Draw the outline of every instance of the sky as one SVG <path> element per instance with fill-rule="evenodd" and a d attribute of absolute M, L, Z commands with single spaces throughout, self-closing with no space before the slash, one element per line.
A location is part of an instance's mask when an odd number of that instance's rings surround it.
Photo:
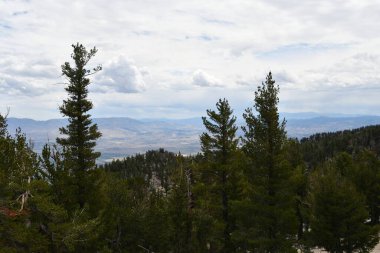
<path fill-rule="evenodd" d="M 238 117 L 253 104 L 254 92 L 270 71 L 280 88 L 280 112 L 306 112 L 380 115 L 380 0 L 210 0 L 92 0 L 70 1 L 54 0 L 0 0 L 0 113 L 5 113 L 10 107 L 10 117 L 29 118 L 40 120 L 61 117 L 58 108 L 66 97 L 65 82 L 61 75 L 61 64 L 71 60 L 72 44 L 79 42 L 89 49 L 95 47 L 99 50 L 88 66 L 102 65 L 103 70 L 91 77 L 89 97 L 95 106 L 90 113 L 95 117 L 174 118 L 198 117 L 206 114 L 206 109 L 214 109 L 219 98 L 227 98 Z"/>

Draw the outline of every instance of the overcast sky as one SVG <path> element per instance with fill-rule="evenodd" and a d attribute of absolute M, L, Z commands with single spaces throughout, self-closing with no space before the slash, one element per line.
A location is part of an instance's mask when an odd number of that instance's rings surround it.
<path fill-rule="evenodd" d="M 66 1 L 28 0 L 0 0 L 0 112 L 4 113 L 10 106 L 10 116 L 39 119 L 60 118 L 58 107 L 66 96 L 60 70 L 61 64 L 70 60 L 71 44 L 79 42 L 90 48 L 95 46 L 100 50 L 88 66 L 103 65 L 103 71 L 91 77 L 90 98 L 95 105 L 91 115 L 98 117 L 122 116 L 137 118 L 184 118 L 205 115 L 206 109 L 213 108 L 219 97 L 227 98 L 238 116 L 247 106 L 252 106 L 254 91 L 270 70 L 280 87 L 280 110 L 284 112 L 301 112 L 310 111 L 323 113 L 380 114 L 380 0 L 318 0 L 314 1 L 278 0 L 198 0 L 132 0 L 109 1 L 97 0 Z"/>

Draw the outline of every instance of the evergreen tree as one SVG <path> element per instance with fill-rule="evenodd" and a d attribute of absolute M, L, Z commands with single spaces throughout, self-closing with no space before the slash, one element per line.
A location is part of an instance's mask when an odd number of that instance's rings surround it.
<path fill-rule="evenodd" d="M 193 210 L 194 206 L 192 184 L 193 184 L 191 164 L 184 164 L 185 160 L 181 155 L 178 156 L 179 164 L 178 169 L 172 173 L 172 186 L 168 196 L 168 210 L 170 230 L 171 247 L 175 253 L 190 253 L 194 252 L 193 242 Z"/>
<path fill-rule="evenodd" d="M 43 148 L 42 152 L 39 158 L 40 162 L 40 168 L 39 173 L 41 178 L 49 184 L 52 192 L 52 197 L 55 202 L 60 204 L 64 206 L 67 210 L 74 210 L 77 205 L 75 195 L 76 193 L 74 188 L 72 187 L 74 178 L 71 177 L 70 172 L 70 168 L 67 166 L 65 166 L 66 161 L 64 156 L 63 151 L 58 149 L 57 145 L 50 145 L 46 144 Z"/>
<path fill-rule="evenodd" d="M 0 138 L 4 138 L 6 136 L 7 130 L 7 124 L 6 119 L 7 117 L 0 114 Z"/>
<path fill-rule="evenodd" d="M 301 147 L 299 143 L 296 139 L 289 139 L 286 143 L 284 147 L 286 152 L 286 159 L 290 164 L 293 169 L 294 167 L 294 172 L 292 173 L 291 182 L 294 187 L 296 195 L 296 206 L 295 208 L 298 226 L 297 233 L 297 238 L 298 246 L 306 246 L 304 239 L 304 233 L 308 230 L 309 222 L 309 206 L 307 202 L 307 195 L 309 191 L 309 171 L 304 161 L 302 156 Z"/>
<path fill-rule="evenodd" d="M 273 253 L 276 252 L 291 252 L 296 228 L 296 221 L 294 211 L 294 193 L 291 187 L 291 182 L 290 178 L 292 172 L 290 164 L 285 160 L 284 145 L 286 141 L 285 120 L 279 122 L 279 115 L 277 106 L 279 101 L 278 95 L 280 87 L 276 86 L 271 73 L 266 76 L 266 81 L 255 91 L 254 108 L 258 113 L 256 116 L 250 107 L 243 116 L 247 125 L 243 129 L 244 134 L 243 143 L 243 148 L 249 159 L 249 166 L 247 170 L 247 176 L 252 188 L 248 190 L 249 194 L 246 202 L 241 203 L 241 212 L 245 211 L 250 213 L 240 213 L 244 217 L 240 223 L 241 235 L 246 237 L 248 244 L 248 250 L 252 251 Z"/>
<path fill-rule="evenodd" d="M 143 228 L 143 223 L 147 205 L 148 193 L 146 185 L 142 178 L 128 179 L 121 179 L 112 174 L 108 174 L 106 191 L 107 197 L 107 204 L 102 215 L 102 225 L 99 229 L 101 230 L 101 238 L 107 242 L 107 247 L 113 252 L 140 252 L 138 245 L 145 245 L 143 241 L 144 237 Z"/>
<path fill-rule="evenodd" d="M 179 167 L 177 156 L 175 153 L 169 152 L 161 148 L 157 150 L 150 150 L 142 154 L 138 154 L 131 156 L 125 158 L 121 160 L 117 159 L 103 165 L 100 165 L 99 168 L 109 171 L 118 175 L 118 177 L 126 179 L 139 177 L 145 179 L 146 182 L 152 184 L 152 187 L 160 187 L 166 193 L 168 192 L 170 187 L 171 181 L 170 177 L 175 169 Z"/>
<path fill-rule="evenodd" d="M 38 165 L 37 154 L 31 150 L 33 148 L 19 128 L 17 131 L 15 137 L 10 136 L 6 128 L 6 118 L 0 115 L 0 124 L 2 128 L 2 133 L 0 136 L 0 252 L 52 252 L 55 247 L 52 234 L 56 237 L 60 232 L 55 229 L 67 217 L 65 211 L 51 200 L 49 185 L 38 176 Z"/>
<path fill-rule="evenodd" d="M 373 225 L 379 225 L 380 221 L 380 161 L 373 152 L 366 150 L 361 151 L 356 159 L 356 165 L 355 170 L 352 176 L 352 180 L 358 189 L 366 198 L 367 207 L 369 211 L 372 226 Z"/>
<path fill-rule="evenodd" d="M 62 74 L 69 82 L 68 87 L 65 88 L 69 95 L 68 99 L 63 101 L 63 105 L 59 108 L 63 116 L 68 116 L 69 124 L 65 127 L 60 128 L 60 133 L 67 137 L 57 138 L 57 143 L 63 146 L 65 153 L 66 166 L 69 166 L 71 174 L 75 180 L 73 186 L 77 192 L 77 202 L 80 208 L 83 208 L 90 190 L 91 183 L 86 176 L 86 172 L 95 167 L 95 161 L 101 154 L 94 151 L 96 141 L 101 135 L 96 124 L 92 124 L 91 115 L 87 112 L 93 108 L 92 102 L 88 100 L 88 86 L 90 83 L 88 76 L 93 74 L 101 70 L 100 65 L 92 70 L 85 68 L 90 60 L 97 52 L 96 47 L 89 51 L 82 45 L 78 43 L 76 45 L 72 45 L 73 49 L 73 53 L 71 56 L 74 61 L 75 66 L 73 68 L 68 61 L 62 67 Z"/>
<path fill-rule="evenodd" d="M 327 251 L 333 253 L 340 253 L 345 252 L 349 253 L 358 252 L 370 252 L 374 248 L 378 241 L 378 227 L 373 227 L 365 223 L 368 218 L 368 213 L 365 207 L 365 197 L 357 191 L 353 183 L 349 181 L 333 163 L 332 163 L 327 165 L 323 170 L 317 172 L 313 179 L 311 195 L 312 216 L 310 237 L 312 245 L 324 248 Z"/>
<path fill-rule="evenodd" d="M 334 168 L 339 172 L 339 174 L 346 178 L 353 183 L 358 191 L 366 197 L 366 202 L 370 217 L 371 223 L 373 225 L 379 224 L 380 207 L 380 162 L 374 153 L 364 149 L 353 157 L 353 156 L 345 152 L 340 153 L 332 160 Z"/>
<path fill-rule="evenodd" d="M 380 154 L 380 125 L 372 125 L 351 130 L 323 133 L 318 133 L 302 139 L 300 141 L 303 160 L 307 163 L 309 168 L 314 169 L 320 165 L 325 161 L 332 158 L 337 154 L 341 152 L 346 152 L 349 154 L 358 154 L 363 150 L 367 149 L 373 151 L 378 157 Z"/>
<path fill-rule="evenodd" d="M 223 237 L 222 241 L 221 252 L 231 252 L 233 248 L 231 241 L 231 235 L 233 227 L 233 221 L 230 212 L 231 186 L 234 172 L 233 169 L 233 159 L 237 149 L 238 141 L 236 134 L 237 128 L 235 124 L 236 120 L 236 117 L 232 115 L 233 112 L 226 99 L 219 99 L 216 105 L 217 111 L 207 110 L 207 114 L 209 118 L 202 117 L 203 123 L 208 132 L 203 133 L 200 138 L 202 151 L 209 165 L 208 169 L 211 175 L 211 183 L 219 194 L 219 200 L 221 204 L 221 216 L 223 231 Z"/>

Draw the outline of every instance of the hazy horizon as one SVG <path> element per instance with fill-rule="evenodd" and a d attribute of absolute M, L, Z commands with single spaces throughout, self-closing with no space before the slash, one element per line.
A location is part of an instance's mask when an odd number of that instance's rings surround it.
<path fill-rule="evenodd" d="M 279 111 L 280 117 L 286 117 L 284 118 L 290 117 L 294 119 L 312 118 L 323 117 L 337 118 L 364 117 L 380 117 L 380 114 L 359 114 L 341 113 L 329 112 L 323 113 L 307 111 L 309 112 L 283 112 Z M 171 117 L 173 118 L 165 117 L 143 117 L 145 116 L 140 117 L 118 116 L 114 116 L 92 117 L 95 119 L 119 118 L 129 118 L 129 119 L 142 121 L 147 120 L 183 120 L 200 118 L 206 115 L 206 110 L 202 115 L 198 115 L 191 117 Z M 61 120 L 66 119 L 63 116 L 54 118 L 38 119 L 30 117 L 16 117 L 11 115 L 13 114 L 9 112 L 8 119 L 22 119 L 38 121 Z M 242 115 L 234 114 L 238 119 L 243 120 Z M 207 109 L 213 109 L 212 107 Z"/>

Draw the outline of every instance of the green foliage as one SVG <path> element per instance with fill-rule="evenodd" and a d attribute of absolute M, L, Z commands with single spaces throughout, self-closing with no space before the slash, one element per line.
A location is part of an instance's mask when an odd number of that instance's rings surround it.
<path fill-rule="evenodd" d="M 49 185 L 38 177 L 38 163 L 37 156 L 32 150 L 31 146 L 27 143 L 26 138 L 21 132 L 21 130 L 17 130 L 15 137 L 11 137 L 4 128 L 4 133 L 0 138 L 0 173 L 1 177 L 0 186 L 0 243 L 2 252 L 46 252 L 52 249 L 52 244 L 51 233 L 48 229 L 67 217 L 65 211 L 61 208 L 53 203 L 51 199 Z"/>
<path fill-rule="evenodd" d="M 178 162 L 177 155 L 171 152 L 166 151 L 162 148 L 158 150 L 150 150 L 143 154 L 137 154 L 120 160 L 118 159 L 100 166 L 100 168 L 113 173 L 117 174 L 118 177 L 126 179 L 134 178 L 138 177 L 144 179 L 147 184 L 149 184 L 154 188 L 158 186 L 163 189 L 167 194 L 170 188 L 170 182 L 172 174 L 179 166 Z M 157 184 L 154 187 L 153 184 Z"/>
<path fill-rule="evenodd" d="M 6 137 L 7 133 L 7 127 L 6 116 L 4 116 L 0 114 L 0 138 L 2 138 Z"/>
<path fill-rule="evenodd" d="M 315 168 L 327 160 L 342 152 L 346 152 L 349 154 L 356 154 L 365 149 L 373 151 L 376 155 L 380 155 L 380 125 L 375 125 L 373 126 L 368 126 L 356 129 L 325 133 L 318 133 L 306 138 L 304 138 L 300 141 L 303 158 L 310 168 Z"/>
<path fill-rule="evenodd" d="M 64 149 L 65 163 L 73 177 L 76 194 L 71 197 L 76 197 L 80 208 L 83 208 L 91 192 L 89 187 L 92 183 L 85 173 L 95 167 L 95 159 L 99 157 L 100 153 L 94 151 L 96 141 L 101 135 L 96 124 L 92 124 L 88 111 L 92 109 L 92 102 L 87 99 L 88 93 L 88 86 L 90 83 L 88 76 L 93 74 L 101 70 L 100 65 L 92 70 L 86 69 L 86 65 L 97 52 L 96 47 L 88 51 L 83 45 L 77 43 L 76 45 L 72 45 L 74 53 L 71 56 L 74 61 L 75 67 L 72 67 L 68 61 L 62 67 L 62 74 L 69 82 L 68 87 L 65 88 L 69 95 L 68 99 L 63 101 L 63 105 L 59 108 L 62 115 L 68 117 L 69 123 L 66 127 L 60 128 L 60 133 L 68 137 L 57 138 L 57 143 L 61 145 Z"/>
<path fill-rule="evenodd" d="M 109 175 L 106 191 L 108 199 L 107 204 L 102 216 L 103 232 L 101 236 L 107 243 L 109 249 L 115 252 L 139 252 L 138 244 L 141 242 L 143 235 L 143 230 L 141 226 L 142 220 L 142 213 L 144 212 L 146 201 L 145 197 L 147 193 L 143 180 L 133 179 L 127 180 L 123 179 L 119 179 L 111 175 Z"/>
<path fill-rule="evenodd" d="M 356 165 L 353 172 L 351 177 L 358 190 L 365 196 L 367 209 L 369 210 L 370 217 L 372 225 L 378 225 L 380 222 L 380 161 L 376 155 L 372 152 L 367 150 L 363 150 L 356 156 L 355 161 Z"/>
<path fill-rule="evenodd" d="M 313 245 L 323 248 L 329 252 L 370 252 L 378 242 L 378 227 L 372 227 L 365 223 L 368 218 L 368 213 L 365 207 L 365 201 L 364 196 L 357 191 L 353 183 L 348 180 L 342 173 L 341 168 L 337 166 L 340 162 L 339 160 L 334 164 L 329 164 L 313 178 L 311 198 L 312 214 L 310 235 Z"/>
<path fill-rule="evenodd" d="M 42 151 L 42 153 L 39 159 L 40 161 L 40 168 L 39 173 L 40 177 L 50 185 L 52 193 L 52 197 L 55 203 L 59 203 L 65 207 L 70 213 L 74 211 L 77 207 L 78 203 L 76 202 L 77 198 L 74 196 L 78 192 L 77 187 L 74 182 L 74 178 L 72 177 L 70 172 L 70 168 L 67 164 L 64 156 L 64 152 L 57 147 L 57 145 L 45 145 Z"/>
<path fill-rule="evenodd" d="M 167 209 L 168 211 L 170 235 L 170 240 L 172 243 L 171 247 L 175 253 L 189 253 L 194 252 L 193 231 L 194 207 L 193 190 L 192 165 L 187 165 L 185 169 L 183 163 L 183 158 L 179 157 L 180 163 L 179 167 L 172 175 L 172 184 L 170 192 L 169 192 Z"/>
<path fill-rule="evenodd" d="M 238 224 L 240 229 L 239 234 L 241 247 L 246 250 L 264 252 L 292 252 L 296 226 L 296 219 L 294 211 L 294 199 L 295 195 L 291 185 L 292 168 L 290 163 L 286 159 L 284 147 L 286 141 L 285 120 L 280 123 L 277 105 L 279 101 L 278 97 L 279 87 L 276 85 L 270 72 L 265 80 L 255 93 L 255 100 L 254 109 L 258 113 L 256 116 L 251 108 L 247 109 L 244 115 L 247 124 L 243 129 L 244 134 L 243 143 L 243 149 L 246 153 L 249 160 L 249 164 L 246 173 L 250 189 L 247 190 L 248 194 L 241 202 L 237 204 L 237 211 L 240 219 Z"/>
<path fill-rule="evenodd" d="M 228 101 L 225 99 L 219 99 L 216 105 L 217 112 L 211 110 L 207 110 L 207 114 L 209 118 L 202 117 L 203 123 L 205 127 L 208 132 L 203 133 L 200 138 L 202 151 L 203 151 L 206 157 L 212 156 L 213 160 L 221 160 L 222 163 L 227 163 L 237 148 L 238 140 L 236 136 L 236 132 L 238 128 L 236 126 L 236 117 L 232 115 L 233 112 L 229 105 Z"/>
<path fill-rule="evenodd" d="M 151 250 L 155 252 L 167 252 L 169 245 L 168 217 L 166 211 L 166 202 L 161 193 L 149 189 L 146 184 L 141 178 L 129 179 L 122 179 L 118 178 L 113 175 L 109 175 L 107 182 L 109 187 L 106 188 L 107 196 L 107 204 L 102 215 L 102 224 L 100 230 L 102 231 L 100 237 L 106 244 L 108 249 L 114 252 L 143 252 L 143 248 Z"/>
<path fill-rule="evenodd" d="M 231 198 L 233 198 L 232 190 L 236 182 L 233 181 L 236 168 L 233 164 L 236 157 L 238 141 L 236 134 L 237 128 L 236 123 L 236 117 L 232 115 L 233 112 L 226 99 L 219 99 L 216 105 L 217 111 L 207 110 L 207 114 L 209 118 L 203 117 L 203 123 L 207 131 L 200 136 L 201 148 L 204 154 L 206 164 L 204 165 L 203 178 L 207 180 L 210 192 L 215 192 L 216 196 L 210 200 L 215 207 L 213 215 L 216 219 L 215 222 L 222 232 L 220 236 L 220 252 L 231 252 L 234 248 L 231 241 L 231 235 L 234 225 L 233 218 L 230 213 Z"/>
<path fill-rule="evenodd" d="M 297 246 L 307 252 L 308 248 L 305 242 L 306 239 L 304 235 L 306 230 L 308 230 L 310 221 L 309 205 L 307 201 L 308 194 L 310 190 L 309 187 L 309 171 L 305 163 L 302 158 L 301 146 L 297 140 L 291 139 L 286 142 L 284 146 L 286 156 L 286 160 L 290 163 L 290 165 L 294 170 L 290 179 L 290 183 L 295 191 L 295 209 L 297 220 Z"/>

